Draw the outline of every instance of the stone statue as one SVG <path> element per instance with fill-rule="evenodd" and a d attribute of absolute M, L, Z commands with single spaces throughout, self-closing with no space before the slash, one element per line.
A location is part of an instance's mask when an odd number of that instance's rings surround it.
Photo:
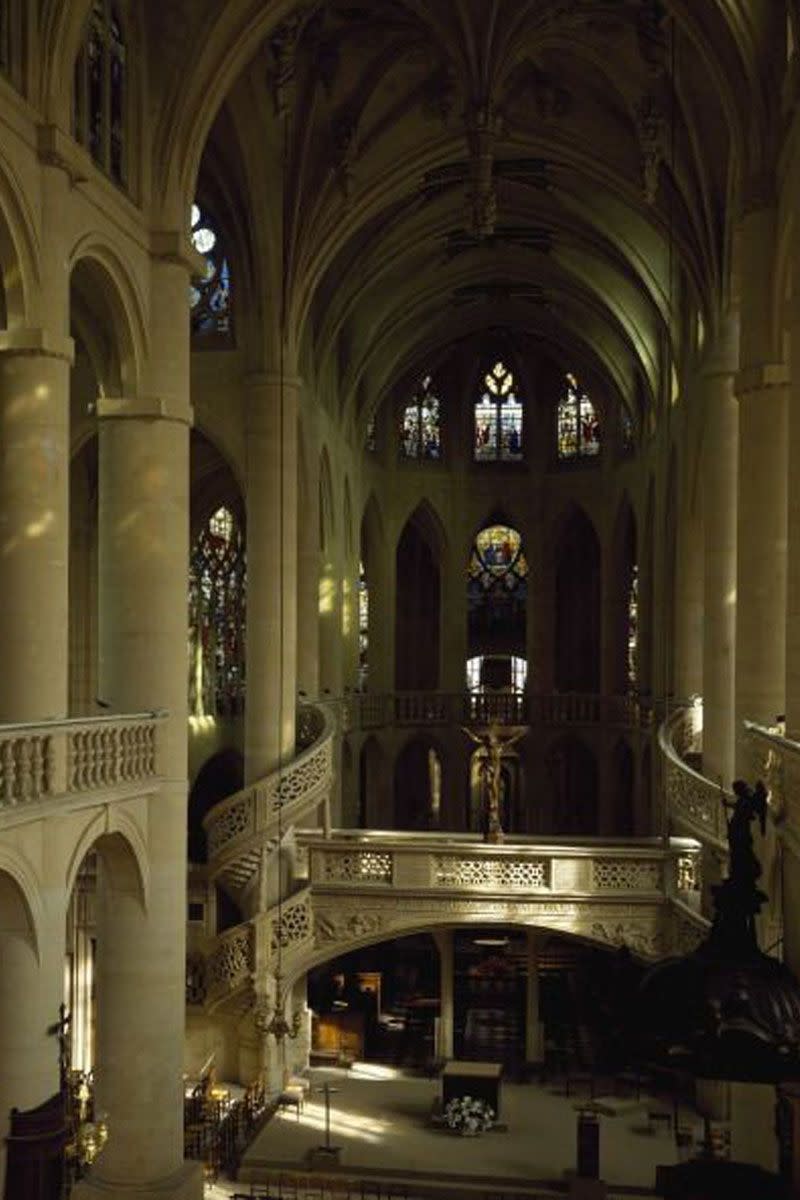
<path fill-rule="evenodd" d="M 722 796 L 727 814 L 727 832 L 729 852 L 729 875 L 721 884 L 712 889 L 715 896 L 716 910 L 711 937 L 718 946 L 726 945 L 730 950 L 757 949 L 757 941 L 755 919 L 767 896 L 756 886 L 762 867 L 754 851 L 751 824 L 757 817 L 763 835 L 766 828 L 767 804 L 767 790 L 760 780 L 751 788 L 744 779 L 733 782 L 735 800 L 731 801 Z"/>
<path fill-rule="evenodd" d="M 766 832 L 767 791 L 760 779 L 752 789 L 745 780 L 737 780 L 733 783 L 734 801 L 723 800 L 726 810 L 731 814 L 727 819 L 727 828 L 730 859 L 730 878 L 739 883 L 750 882 L 754 885 L 761 873 L 761 866 L 755 854 L 750 826 L 754 819 L 758 818 L 762 835 Z"/>
<path fill-rule="evenodd" d="M 500 818 L 500 806 L 502 782 L 502 759 L 507 750 L 524 735 L 527 729 L 506 730 L 497 723 L 492 723 L 484 734 L 478 734 L 466 727 L 461 728 L 473 742 L 484 749 L 485 753 L 481 766 L 484 840 L 488 842 L 501 842 L 504 835 Z"/>

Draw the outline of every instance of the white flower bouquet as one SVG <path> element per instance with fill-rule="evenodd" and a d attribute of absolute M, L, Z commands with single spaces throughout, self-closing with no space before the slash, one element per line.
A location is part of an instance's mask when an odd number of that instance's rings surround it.
<path fill-rule="evenodd" d="M 491 1128 L 494 1123 L 495 1115 L 494 1111 L 488 1103 L 481 1099 L 466 1095 L 451 1099 L 444 1108 L 443 1115 L 447 1127 L 451 1130 L 465 1136 L 474 1136 Z"/>

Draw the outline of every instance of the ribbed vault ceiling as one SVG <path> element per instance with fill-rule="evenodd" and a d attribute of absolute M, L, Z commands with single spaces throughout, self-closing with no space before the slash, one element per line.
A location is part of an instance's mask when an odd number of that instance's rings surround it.
<path fill-rule="evenodd" d="M 632 408 L 637 382 L 657 402 L 669 337 L 676 352 L 695 312 L 711 329 L 726 304 L 733 229 L 742 188 L 770 168 L 776 152 L 776 54 L 785 56 L 784 35 L 767 0 L 435 0 L 331 0 L 303 8 L 268 32 L 222 106 L 210 139 L 199 182 L 214 191 L 223 172 L 242 257 L 254 263 L 272 301 L 255 307 L 266 328 L 280 313 L 281 263 L 285 263 L 287 327 L 303 373 L 347 421 L 362 422 L 399 374 L 469 331 L 503 323 L 555 347 L 570 346 L 574 359 L 602 372 L 611 390 Z"/>

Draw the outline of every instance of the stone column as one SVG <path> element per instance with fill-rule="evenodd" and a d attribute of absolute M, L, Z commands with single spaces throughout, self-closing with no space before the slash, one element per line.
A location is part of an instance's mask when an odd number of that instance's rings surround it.
<path fill-rule="evenodd" d="M 528 929 L 527 934 L 526 979 L 525 1036 L 525 1055 L 526 1063 L 541 1063 L 544 1059 L 544 1028 L 540 1019 L 539 998 L 538 939 L 535 931 Z"/>
<path fill-rule="evenodd" d="M 73 350 L 72 339 L 55 337 L 39 329 L 0 330 L 0 616 L 0 720 L 10 722 L 65 716 L 67 709 L 68 645 L 69 379 Z"/>
<path fill-rule="evenodd" d="M 104 862 L 98 892 L 98 966 L 97 1106 L 110 1114 L 110 1138 L 90 1177 L 74 1193 L 76 1200 L 100 1195 L 135 1200 L 199 1198 L 203 1189 L 199 1164 L 183 1164 L 183 1056 L 185 1005 L 187 738 L 187 605 L 189 518 L 189 334 L 186 316 L 187 269 L 180 261 L 181 236 L 166 254 L 152 265 L 152 353 L 142 377 L 153 392 L 137 398 L 99 400 L 99 520 L 100 684 L 103 696 L 121 712 L 163 708 L 168 715 L 160 730 L 159 769 L 163 784 L 148 803 L 147 878 L 145 901 Z"/>
<path fill-rule="evenodd" d="M 705 557 L 704 594 L 703 693 L 704 699 L 703 775 L 730 785 L 734 769 L 734 695 L 736 588 L 737 411 L 733 388 L 732 360 L 735 340 L 731 331 L 729 343 L 707 363 L 701 380 L 702 402 L 705 418 L 703 463 L 704 553 Z"/>
<path fill-rule="evenodd" d="M 704 569 L 703 560 L 702 478 L 696 459 L 702 445 L 701 409 L 696 405 L 687 405 L 684 411 L 685 425 L 683 431 L 682 464 L 679 474 L 675 617 L 675 692 L 678 703 L 693 695 L 702 694 Z M 696 388 L 690 388 L 690 394 L 695 394 Z"/>
<path fill-rule="evenodd" d="M 320 560 L 319 541 L 319 493 L 318 468 L 319 456 L 307 421 L 304 459 L 305 469 L 298 491 L 298 513 L 302 515 L 297 524 L 297 686 L 305 692 L 307 699 L 315 699 L 319 691 L 319 567 Z"/>
<path fill-rule="evenodd" d="M 439 951 L 440 981 L 440 1012 L 437 1029 L 436 1056 L 442 1059 L 452 1059 L 454 1055 L 453 1041 L 454 1037 L 454 935 L 451 929 L 435 930 L 433 936 Z"/>
<path fill-rule="evenodd" d="M 294 758 L 296 689 L 297 626 L 297 404 L 300 381 L 295 377 L 280 378 L 275 375 L 258 375 L 247 379 L 247 689 L 245 719 L 245 780 L 250 783 Z"/>
<path fill-rule="evenodd" d="M 49 1032 L 58 1020 L 59 1005 L 63 995 L 63 908 L 56 912 L 56 904 L 48 905 L 37 931 L 32 928 L 29 912 L 21 893 L 9 875 L 3 873 L 0 884 L 0 1063 L 0 1191 L 5 1187 L 6 1136 L 12 1106 L 24 1110 L 36 1107 L 54 1095 L 59 1089 L 58 1042 Z"/>
<path fill-rule="evenodd" d="M 441 566 L 441 652 L 440 687 L 442 691 L 461 697 L 466 689 L 467 632 L 466 559 L 462 556 L 460 539 L 456 538 L 449 546 Z"/>
<path fill-rule="evenodd" d="M 787 393 L 788 373 L 783 363 L 774 361 L 772 323 L 775 260 L 769 249 L 776 245 L 776 217 L 774 204 L 760 205 L 745 213 L 741 225 L 742 288 L 741 307 L 740 368 L 736 381 L 739 415 L 739 471 L 738 475 L 736 633 L 736 770 L 745 774 L 750 768 L 750 756 L 742 725 L 743 718 L 770 724 L 785 710 L 785 658 L 788 433 Z"/>

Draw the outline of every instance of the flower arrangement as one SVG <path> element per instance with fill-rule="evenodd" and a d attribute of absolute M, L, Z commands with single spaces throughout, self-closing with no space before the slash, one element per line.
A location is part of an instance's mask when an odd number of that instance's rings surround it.
<path fill-rule="evenodd" d="M 467 1095 L 455 1097 L 448 1102 L 443 1111 L 444 1120 L 449 1129 L 464 1136 L 474 1136 L 491 1128 L 494 1123 L 495 1115 L 494 1110 L 486 1101 Z"/>

